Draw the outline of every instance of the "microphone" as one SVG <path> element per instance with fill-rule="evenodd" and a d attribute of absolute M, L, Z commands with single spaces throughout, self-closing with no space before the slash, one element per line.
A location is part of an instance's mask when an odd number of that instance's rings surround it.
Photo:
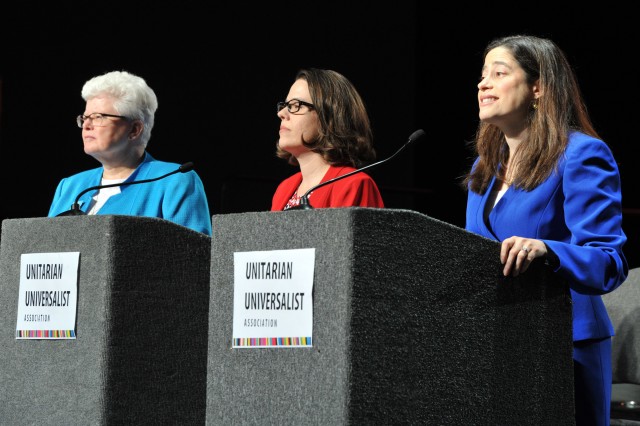
<path fill-rule="evenodd" d="M 112 187 L 146 183 L 162 179 L 177 173 L 185 173 L 193 169 L 194 165 L 193 162 L 188 162 L 181 165 L 175 170 L 164 175 L 154 178 L 136 181 L 117 183 L 116 184 L 100 185 L 87 188 L 79 193 L 71 207 L 72 208 L 55 216 L 68 216 L 85 215 L 87 214 L 80 209 L 78 202 L 82 195 L 93 190 Z"/>
<path fill-rule="evenodd" d="M 391 156 L 385 159 L 337 177 L 321 183 L 313 187 L 300 197 L 299 204 L 296 206 L 290 208 L 287 210 L 306 210 L 313 209 L 308 200 L 310 193 L 319 188 L 352 175 L 366 170 L 386 162 L 392 159 L 396 156 L 405 148 L 410 144 L 420 139 L 425 136 L 424 130 L 418 129 L 412 133 L 406 143 Z"/>

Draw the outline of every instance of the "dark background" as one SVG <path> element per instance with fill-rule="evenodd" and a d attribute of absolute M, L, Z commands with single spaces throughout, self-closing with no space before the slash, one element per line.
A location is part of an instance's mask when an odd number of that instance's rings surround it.
<path fill-rule="evenodd" d="M 268 210 L 277 183 L 297 170 L 274 156 L 279 124 L 274 104 L 284 100 L 297 70 L 304 67 L 330 68 L 342 73 L 355 84 L 369 108 L 379 160 L 396 153 L 415 129 L 424 129 L 428 137 L 404 150 L 391 161 L 368 171 L 379 184 L 387 207 L 415 210 L 464 228 L 465 195 L 458 183 L 471 164 L 472 154 L 467 147 L 478 125 L 476 96 L 484 46 L 495 37 L 519 32 L 552 38 L 565 51 L 575 69 L 595 127 L 612 150 L 620 166 L 623 185 L 624 229 L 629 239 L 625 251 L 631 267 L 640 266 L 640 193 L 634 168 L 640 91 L 634 57 L 639 39 L 633 10 L 602 5 L 596 10 L 517 3 L 436 6 L 422 1 L 372 2 L 275 2 L 156 3 L 70 2 L 47 5 L 2 6 L 0 17 L 0 152 L 3 189 L 1 219 L 46 216 L 59 179 L 100 164 L 83 152 L 80 130 L 74 118 L 85 110 L 80 90 L 87 79 L 111 70 L 126 70 L 144 77 L 158 95 L 159 107 L 148 151 L 158 159 L 182 163 L 192 160 L 205 185 L 212 214 Z"/>

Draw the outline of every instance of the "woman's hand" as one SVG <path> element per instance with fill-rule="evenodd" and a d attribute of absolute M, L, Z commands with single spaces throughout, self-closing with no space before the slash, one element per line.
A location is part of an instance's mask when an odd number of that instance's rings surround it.
<path fill-rule="evenodd" d="M 515 236 L 506 239 L 502 242 L 500 256 L 501 263 L 504 265 L 503 276 L 517 276 L 526 271 L 531 263 L 535 258 L 547 256 L 547 248 L 543 241 Z"/>

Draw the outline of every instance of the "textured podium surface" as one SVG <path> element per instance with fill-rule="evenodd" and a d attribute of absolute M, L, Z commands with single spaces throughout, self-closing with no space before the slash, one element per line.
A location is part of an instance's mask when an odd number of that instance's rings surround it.
<path fill-rule="evenodd" d="M 345 424 L 512 425 L 574 425 L 571 305 L 568 287 L 541 264 L 534 263 L 528 272 L 516 278 L 503 278 L 499 257 L 500 244 L 413 211 L 387 209 L 349 208 L 301 211 L 245 213 L 213 216 L 206 424 L 226 424 L 334 425 Z M 232 349 L 233 307 L 233 252 L 315 248 L 313 348 L 290 348 Z"/>
<path fill-rule="evenodd" d="M 125 216 L 77 216 L 54 218 L 7 219 L 2 222 L 0 274 L 0 319 L 2 326 L 0 342 L 0 423 L 9 425 L 186 424 L 203 425 L 205 420 L 207 328 L 211 239 L 206 235 L 161 219 Z M 80 252 L 75 340 L 15 340 L 21 253 Z"/>

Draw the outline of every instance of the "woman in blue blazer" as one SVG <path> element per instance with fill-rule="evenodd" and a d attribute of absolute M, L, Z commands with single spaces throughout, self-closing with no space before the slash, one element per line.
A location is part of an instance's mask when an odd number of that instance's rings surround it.
<path fill-rule="evenodd" d="M 573 322 L 576 425 L 609 425 L 611 389 L 611 339 L 613 328 L 600 295 L 614 290 L 627 278 L 628 266 L 622 249 L 627 239 L 622 229 L 621 186 L 618 168 L 611 151 L 597 134 L 591 123 L 574 74 L 563 52 L 551 40 L 528 36 L 510 36 L 491 41 L 484 51 L 484 63 L 478 89 L 479 114 L 480 122 L 473 145 L 478 155 L 463 183 L 468 190 L 466 229 L 502 243 L 500 256 L 504 276 L 516 276 L 526 271 L 533 260 L 543 260 L 569 282 L 573 306 Z"/>
<path fill-rule="evenodd" d="M 79 209 L 86 214 L 112 214 L 157 217 L 165 219 L 211 236 L 212 232 L 208 202 L 201 179 L 194 170 L 173 174 L 162 179 L 155 179 L 179 170 L 180 164 L 157 161 L 146 150 L 154 123 L 154 115 L 158 105 L 155 93 L 142 78 L 124 71 L 113 71 L 93 78 L 86 82 L 82 89 L 82 96 L 86 103 L 85 112 L 77 118 L 77 124 L 82 130 L 84 151 L 101 163 L 102 167 L 84 171 L 63 179 L 58 184 L 48 215 L 50 217 L 57 216 L 71 209 L 77 197 L 83 194 L 78 201 Z M 111 185 L 106 188 L 101 188 L 82 194 L 89 187 Z M 133 185 L 128 183 L 148 179 L 153 181 Z"/>

